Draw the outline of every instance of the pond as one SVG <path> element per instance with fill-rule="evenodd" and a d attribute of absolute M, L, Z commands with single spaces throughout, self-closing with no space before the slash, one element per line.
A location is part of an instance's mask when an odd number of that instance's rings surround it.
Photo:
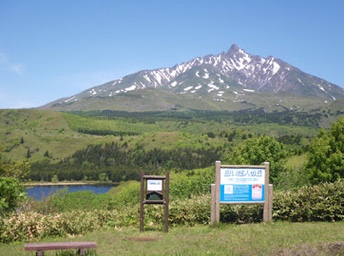
<path fill-rule="evenodd" d="M 69 192 L 88 191 L 86 190 L 92 191 L 96 194 L 103 194 L 107 192 L 112 188 L 115 186 L 109 185 L 40 185 L 38 186 L 33 186 L 28 188 L 27 191 L 27 195 L 36 199 L 37 200 L 41 200 L 45 198 L 61 189 L 66 188 L 68 189 L 68 193 Z"/>

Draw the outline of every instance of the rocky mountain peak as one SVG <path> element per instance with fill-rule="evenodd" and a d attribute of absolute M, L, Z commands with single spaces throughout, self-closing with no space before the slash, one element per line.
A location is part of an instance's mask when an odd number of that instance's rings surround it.
<path fill-rule="evenodd" d="M 233 44 L 226 53 L 215 55 L 207 55 L 202 58 L 198 57 L 187 62 L 181 63 L 169 68 L 164 68 L 152 70 L 144 70 L 104 84 L 96 86 L 68 98 L 61 99 L 48 104 L 43 108 L 61 108 L 80 105 L 83 100 L 87 99 L 89 105 L 93 98 L 97 104 L 105 105 L 99 101 L 110 102 L 122 99 L 124 95 L 130 95 L 135 94 L 138 99 L 148 97 L 147 90 L 158 94 L 162 92 L 171 98 L 185 96 L 193 98 L 197 102 L 207 98 L 207 104 L 214 105 L 208 101 L 213 101 L 222 103 L 247 101 L 246 97 L 247 93 L 259 93 L 274 94 L 285 93 L 302 97 L 313 97 L 327 101 L 333 101 L 344 96 L 343 89 L 320 78 L 307 74 L 287 63 L 272 56 L 266 58 L 247 53 L 237 45 Z M 177 103 L 169 102 L 168 107 Z M 198 108 L 202 108 L 199 103 L 195 103 Z M 154 100 L 145 104 L 154 104 Z"/>
<path fill-rule="evenodd" d="M 226 53 L 227 56 L 233 56 L 238 53 L 241 51 L 239 50 L 243 50 L 236 44 L 233 44 L 228 50 Z"/>

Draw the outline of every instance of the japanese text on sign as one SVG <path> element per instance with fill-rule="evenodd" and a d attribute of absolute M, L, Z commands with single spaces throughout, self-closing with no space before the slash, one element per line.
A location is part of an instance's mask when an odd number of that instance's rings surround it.
<path fill-rule="evenodd" d="M 264 180 L 265 176 L 264 173 L 264 169 L 239 169 L 221 168 L 220 183 L 221 184 L 264 184 Z"/>
<path fill-rule="evenodd" d="M 150 191 L 162 191 L 162 180 L 147 180 L 147 190 Z"/>

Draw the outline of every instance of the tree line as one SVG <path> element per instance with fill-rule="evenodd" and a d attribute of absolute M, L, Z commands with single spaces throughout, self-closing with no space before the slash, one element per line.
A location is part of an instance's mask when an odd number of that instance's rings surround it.
<path fill-rule="evenodd" d="M 229 111 L 225 110 L 221 111 L 203 110 L 190 109 L 190 110 L 184 112 L 172 111 L 139 112 L 114 111 L 110 110 L 83 112 L 73 112 L 76 114 L 87 116 L 95 116 L 112 119 L 125 118 L 135 121 L 136 120 L 142 122 L 153 123 L 157 120 L 169 119 L 170 120 L 199 120 L 223 122 L 229 120 L 234 123 L 239 124 L 250 124 L 273 123 L 282 125 L 287 124 L 291 124 L 299 126 L 314 127 L 319 127 L 319 124 L 322 118 L 330 115 L 335 116 L 339 116 L 342 112 L 335 113 L 329 112 L 327 113 L 323 111 L 322 113 L 318 112 L 313 113 L 294 111 L 284 107 L 284 111 L 266 112 L 264 108 L 260 108 L 258 109 L 248 109 L 236 111 Z"/>
<path fill-rule="evenodd" d="M 141 170 L 148 174 L 158 174 L 165 170 L 176 170 L 174 171 L 189 170 L 207 167 L 212 165 L 216 159 L 221 159 L 223 152 L 222 147 L 198 148 L 188 147 L 184 148 L 164 149 L 156 148 L 148 150 L 139 145 L 129 149 L 126 143 L 118 143 L 113 142 L 100 145 L 90 145 L 83 149 L 76 152 L 71 156 L 56 163 L 51 163 L 47 160 L 34 163 L 31 166 L 30 179 L 36 181 L 50 181 L 54 175 L 57 175 L 59 180 L 99 180 L 100 176 L 106 179 L 116 182 L 127 180 L 139 180 Z"/>

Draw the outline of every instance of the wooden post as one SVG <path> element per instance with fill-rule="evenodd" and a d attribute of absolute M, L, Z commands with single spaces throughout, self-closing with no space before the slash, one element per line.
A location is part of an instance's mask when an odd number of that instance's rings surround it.
<path fill-rule="evenodd" d="M 141 184 L 140 201 L 140 232 L 143 232 L 144 230 L 144 197 L 145 189 L 144 174 L 142 170 L 141 172 Z"/>
<path fill-rule="evenodd" d="M 273 218 L 272 214 L 273 200 L 273 185 L 271 184 L 269 184 L 269 198 L 268 213 L 268 221 L 272 221 L 272 216 Z"/>
<path fill-rule="evenodd" d="M 269 162 L 266 162 L 264 163 L 265 167 L 265 173 L 264 196 L 265 199 L 264 200 L 263 218 L 264 223 L 269 221 L 269 200 L 270 202 L 269 197 Z"/>
<path fill-rule="evenodd" d="M 216 183 L 215 190 L 215 223 L 219 223 L 220 221 L 220 177 L 221 161 L 216 161 L 215 166 L 216 176 L 215 185 Z"/>
<path fill-rule="evenodd" d="M 215 224 L 216 220 L 216 184 L 211 184 L 211 206 L 210 219 L 210 223 L 211 225 Z"/>
<path fill-rule="evenodd" d="M 169 224 L 168 220 L 169 216 L 169 173 L 170 172 L 166 171 L 166 185 L 164 194 L 165 198 L 165 213 L 164 230 L 166 232 L 168 232 L 168 228 Z"/>

